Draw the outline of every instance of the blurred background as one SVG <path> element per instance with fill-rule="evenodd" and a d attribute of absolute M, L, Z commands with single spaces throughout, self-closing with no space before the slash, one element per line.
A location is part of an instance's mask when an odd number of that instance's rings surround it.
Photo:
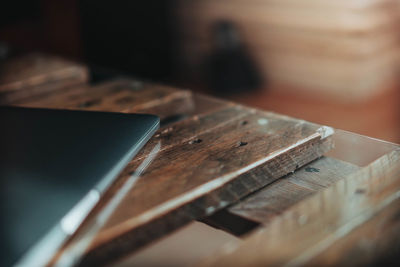
<path fill-rule="evenodd" d="M 112 1 L 98 0 L 13 0 L 0 4 L 0 56 L 2 60 L 30 52 L 44 52 L 83 62 L 90 66 L 92 83 L 117 76 L 126 75 L 182 87 L 236 101 L 248 105 L 390 141 L 400 143 L 400 0 L 212 0 L 153 0 L 139 1 L 117 0 Z"/>

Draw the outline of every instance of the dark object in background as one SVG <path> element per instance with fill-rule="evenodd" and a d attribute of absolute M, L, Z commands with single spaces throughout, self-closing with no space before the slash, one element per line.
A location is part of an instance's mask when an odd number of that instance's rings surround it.
<path fill-rule="evenodd" d="M 85 62 L 95 73 L 91 76 L 95 82 L 112 78 L 124 74 L 160 82 L 170 82 L 173 78 L 176 58 L 177 42 L 172 25 L 174 20 L 173 11 L 174 1 L 149 0 L 145 1 L 116 0 L 112 1 L 102 0 L 14 0 L 3 2 L 0 8 L 0 42 L 6 42 L 12 50 L 13 56 L 34 52 L 53 54 L 66 58 Z"/>
<path fill-rule="evenodd" d="M 214 25 L 212 34 L 213 36 L 215 49 L 206 63 L 206 76 L 209 87 L 217 93 L 231 93 L 252 90 L 259 88 L 262 82 L 259 74 L 254 63 L 242 44 L 238 32 L 235 27 L 231 22 L 221 21 Z"/>
<path fill-rule="evenodd" d="M 172 51 L 175 47 L 171 27 L 171 1 L 148 0 L 142 1 L 116 0 L 112 1 L 100 0 L 81 0 L 79 5 L 81 18 L 81 33 L 83 44 L 84 59 L 95 69 L 96 73 L 93 77 L 95 81 L 101 80 L 104 75 L 108 76 L 107 70 L 115 70 L 119 73 L 123 73 L 158 82 L 167 82 L 173 73 L 173 60 Z"/>

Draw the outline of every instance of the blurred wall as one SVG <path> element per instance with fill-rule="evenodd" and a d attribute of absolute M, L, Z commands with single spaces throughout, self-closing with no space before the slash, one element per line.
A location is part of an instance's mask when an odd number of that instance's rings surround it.
<path fill-rule="evenodd" d="M 399 84 L 400 50 L 400 0 L 310 0 L 306 1 L 290 0 L 201 0 L 192 1 L 177 0 L 175 15 L 180 22 L 176 26 L 181 54 L 181 69 L 184 77 L 193 80 L 187 84 L 195 86 L 204 81 L 201 76 L 203 62 L 215 50 L 212 29 L 218 21 L 229 21 L 236 25 L 246 49 L 255 61 L 259 71 L 266 82 L 259 91 L 249 92 L 233 95 L 226 94 L 225 97 L 244 104 L 270 110 L 311 121 L 391 141 L 400 143 L 400 88 Z"/>

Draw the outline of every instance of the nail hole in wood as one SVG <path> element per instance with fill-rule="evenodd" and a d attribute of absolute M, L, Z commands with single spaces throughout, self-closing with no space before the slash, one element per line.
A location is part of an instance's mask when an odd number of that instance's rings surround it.
<path fill-rule="evenodd" d="M 242 121 L 240 124 L 243 126 L 249 123 L 247 122 L 249 121 L 244 120 L 246 121 Z"/>
<path fill-rule="evenodd" d="M 247 142 L 239 141 L 238 143 L 238 147 L 244 146 L 248 144 Z"/>
<path fill-rule="evenodd" d="M 195 139 L 191 141 L 190 140 L 189 144 L 197 144 L 202 142 L 202 139 Z"/>

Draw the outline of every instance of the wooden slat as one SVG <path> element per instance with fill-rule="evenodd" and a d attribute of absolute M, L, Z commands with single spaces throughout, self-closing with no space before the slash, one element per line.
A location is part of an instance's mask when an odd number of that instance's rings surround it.
<path fill-rule="evenodd" d="M 73 88 L 63 92 L 59 92 L 35 99 L 27 101 L 19 102 L 18 105 L 32 107 L 71 109 L 77 109 L 101 111 L 147 113 L 158 115 L 162 119 L 177 115 L 190 113 L 194 107 L 191 92 L 186 90 L 179 90 L 171 87 L 127 79 L 121 79 L 94 86 L 84 86 Z"/>
<path fill-rule="evenodd" d="M 141 159 L 147 157 L 154 146 L 159 143 L 163 144 L 160 150 L 161 151 L 165 150 L 174 146 L 193 141 L 196 136 L 210 132 L 212 132 L 217 128 L 221 127 L 225 124 L 230 123 L 233 121 L 236 122 L 242 118 L 249 115 L 249 111 L 233 106 L 222 106 L 221 109 L 211 113 L 203 113 L 204 115 L 199 115 L 183 121 L 161 129 L 155 134 L 154 138 L 150 139 L 148 144 L 142 149 L 136 157 L 136 159 Z"/>
<path fill-rule="evenodd" d="M 310 261 L 310 266 L 343 266 L 347 265 L 358 266 L 399 266 L 400 262 L 399 256 L 400 254 L 400 222 L 399 218 L 400 206 L 400 200 L 398 197 L 395 201 L 376 214 L 372 218 L 362 225 L 333 244 L 332 246 Z"/>
<path fill-rule="evenodd" d="M 103 199 L 103 204 L 98 206 L 97 213 L 107 203 L 132 176 L 153 145 L 159 141 L 162 146 L 155 159 L 135 183 L 105 226 L 96 237 L 90 251 L 82 264 L 93 264 L 113 259 L 132 251 L 192 220 L 214 213 L 248 194 L 319 157 L 330 149 L 332 144 L 329 136 L 331 129 L 279 115 L 259 111 L 239 106 L 228 106 L 217 111 L 196 116 L 163 129 L 147 144 L 142 153 L 131 162 Z"/>
<path fill-rule="evenodd" d="M 115 267 L 141 266 L 145 267 L 150 266 L 154 267 L 159 266 L 184 267 L 191 266 L 209 255 L 211 255 L 225 243 L 228 242 L 235 242 L 239 243 L 242 240 L 227 233 L 216 229 L 199 222 L 194 221 L 171 234 L 148 247 L 121 259 L 121 261 L 113 262 L 112 266 Z"/>
<path fill-rule="evenodd" d="M 357 233 L 363 233 L 362 228 L 357 228 L 364 223 L 366 227 L 373 227 L 373 216 L 379 216 L 380 212 L 391 212 L 396 215 L 400 210 L 399 200 L 400 196 L 400 150 L 398 149 L 385 155 L 359 171 L 339 181 L 334 185 L 297 204 L 269 223 L 267 227 L 251 235 L 238 247 L 223 251 L 215 257 L 204 262 L 204 266 L 259 266 L 282 265 L 302 265 L 310 263 L 321 265 L 328 262 L 323 260 L 331 247 L 334 252 L 345 248 L 340 245 L 341 240 L 362 239 L 364 235 L 352 236 Z M 348 256 L 342 263 L 348 265 L 352 263 L 352 257 Z M 392 238 L 398 242 L 399 236 Z M 345 241 L 342 245 L 348 244 Z"/>
<path fill-rule="evenodd" d="M 270 222 L 274 217 L 279 215 L 293 205 L 322 189 L 332 185 L 336 182 L 361 169 L 355 165 L 328 157 L 324 157 L 306 165 L 288 176 L 278 180 L 259 191 L 251 195 L 236 205 L 229 208 L 229 212 L 243 217 L 250 220 L 264 224 Z"/>
<path fill-rule="evenodd" d="M 28 99 L 33 96 L 41 95 L 46 93 L 73 86 L 84 84 L 88 81 L 88 71 L 85 66 L 55 57 L 38 54 L 32 54 L 7 61 L 0 67 L 0 104 L 11 104 L 19 101 Z"/>

